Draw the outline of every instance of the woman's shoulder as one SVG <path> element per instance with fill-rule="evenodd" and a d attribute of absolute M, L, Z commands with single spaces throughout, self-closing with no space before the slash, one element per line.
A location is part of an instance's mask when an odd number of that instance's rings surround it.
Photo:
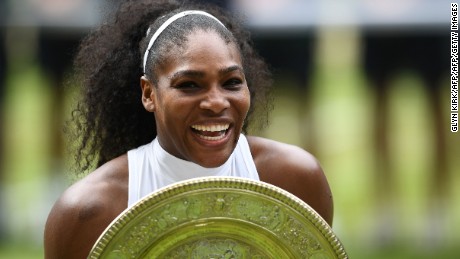
<path fill-rule="evenodd" d="M 283 171 L 285 176 L 288 174 L 301 174 L 298 176 L 309 177 L 317 177 L 323 174 L 321 167 L 317 159 L 311 154 L 305 150 L 297 146 L 288 144 L 265 138 L 251 136 L 247 137 L 253 157 L 259 172 L 264 177 L 272 177 L 281 176 L 280 172 Z"/>
<path fill-rule="evenodd" d="M 121 213 L 127 206 L 128 178 L 127 157 L 123 155 L 105 164 L 69 187 L 59 198 L 54 205 L 49 215 L 45 228 L 45 254 L 46 258 L 86 258 L 92 246 L 99 236 L 115 217 Z"/>
<path fill-rule="evenodd" d="M 332 194 L 326 177 L 317 159 L 311 154 L 302 148 L 292 145 L 260 137 L 247 136 L 253 158 L 261 180 L 279 187 L 295 195 L 307 203 L 314 209 L 330 224 L 332 224 L 333 208 Z"/>

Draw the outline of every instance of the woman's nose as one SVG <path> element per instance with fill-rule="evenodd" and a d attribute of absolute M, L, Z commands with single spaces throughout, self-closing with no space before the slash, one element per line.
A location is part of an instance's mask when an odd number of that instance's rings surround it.
<path fill-rule="evenodd" d="M 218 88 L 220 87 L 211 87 L 205 94 L 201 102 L 200 103 L 200 108 L 212 111 L 212 112 L 217 114 L 220 113 L 226 109 L 229 108 L 230 104 L 226 95 L 223 91 L 225 90 Z"/>

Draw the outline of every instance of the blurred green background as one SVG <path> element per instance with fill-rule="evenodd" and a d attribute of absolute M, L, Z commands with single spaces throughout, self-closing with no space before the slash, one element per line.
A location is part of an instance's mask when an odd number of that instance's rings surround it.
<path fill-rule="evenodd" d="M 443 125 L 436 125 L 431 110 L 432 95 L 426 91 L 422 77 L 411 69 L 399 70 L 388 83 L 388 119 L 386 126 L 389 154 L 384 167 L 379 161 L 381 154 L 375 141 L 376 97 L 363 69 L 361 33 L 355 26 L 341 28 L 325 27 L 316 31 L 312 73 L 308 76 L 309 91 L 300 91 L 289 75 L 276 73 L 275 90 L 275 108 L 271 115 L 271 125 L 257 134 L 277 140 L 301 146 L 310 151 L 318 158 L 329 180 L 334 197 L 335 207 L 334 229 L 351 258 L 457 258 L 460 253 L 460 189 L 460 179 L 458 158 L 460 154 L 460 133 L 451 133 L 449 118 L 450 99 L 448 70 L 439 86 Z M 47 215 L 56 199 L 70 183 L 65 164 L 70 156 L 65 152 L 66 140 L 61 143 L 60 129 L 70 113 L 77 90 L 71 87 L 66 88 L 62 95 L 58 95 L 50 85 L 54 84 L 53 80 L 40 65 L 37 59 L 37 29 L 26 27 L 10 27 L 7 33 L 8 63 L 5 85 L 5 95 L 1 104 L 3 136 L 2 148 L 3 157 L 0 164 L 0 258 L 43 258 L 43 230 Z M 435 189 L 434 177 L 439 171 L 436 159 L 437 147 L 436 126 L 443 127 L 446 164 L 443 170 L 447 176 L 441 191 Z M 388 182 L 380 181 L 388 175 L 393 177 Z M 56 98 L 63 100 L 56 107 Z M 448 16 L 450 8 L 446 6 Z"/>

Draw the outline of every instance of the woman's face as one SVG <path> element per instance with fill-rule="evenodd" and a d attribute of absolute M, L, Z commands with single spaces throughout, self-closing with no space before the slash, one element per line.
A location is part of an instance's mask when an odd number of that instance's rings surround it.
<path fill-rule="evenodd" d="M 226 43 L 216 32 L 199 30 L 189 35 L 185 48 L 181 51 L 173 52 L 163 65 L 157 71 L 157 86 L 142 78 L 143 102 L 147 110 L 153 111 L 155 115 L 158 139 L 162 147 L 169 153 L 179 158 L 193 162 L 205 167 L 216 167 L 222 165 L 234 150 L 250 105 L 250 96 L 243 69 L 240 53 L 234 43 Z"/>

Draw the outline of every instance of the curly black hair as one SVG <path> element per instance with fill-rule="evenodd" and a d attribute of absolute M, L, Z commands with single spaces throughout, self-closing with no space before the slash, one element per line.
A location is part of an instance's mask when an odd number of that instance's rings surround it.
<path fill-rule="evenodd" d="M 199 15 L 192 15 L 177 20 L 162 33 L 151 50 L 147 64 L 146 76 L 155 81 L 155 65 L 162 60 L 161 53 L 167 53 L 166 48 L 182 46 L 192 27 L 216 31 L 224 40 L 236 42 L 240 50 L 251 99 L 251 105 L 243 127 L 243 132 L 247 133 L 248 127 L 257 129 L 266 125 L 268 121 L 268 113 L 272 108 L 271 87 L 271 75 L 267 65 L 254 49 L 250 37 L 249 31 L 244 28 L 240 19 L 232 16 L 215 6 L 174 0 L 129 0 L 123 2 L 115 13 L 83 39 L 75 59 L 77 81 L 82 85 L 81 98 L 72 113 L 70 130 L 72 141 L 76 148 L 74 157 L 77 174 L 84 173 L 132 149 L 152 141 L 156 135 L 155 117 L 144 109 L 141 100 L 140 78 L 143 74 L 143 56 L 148 40 L 165 19 L 182 10 L 203 10 L 218 18 L 227 29 L 216 22 Z"/>

